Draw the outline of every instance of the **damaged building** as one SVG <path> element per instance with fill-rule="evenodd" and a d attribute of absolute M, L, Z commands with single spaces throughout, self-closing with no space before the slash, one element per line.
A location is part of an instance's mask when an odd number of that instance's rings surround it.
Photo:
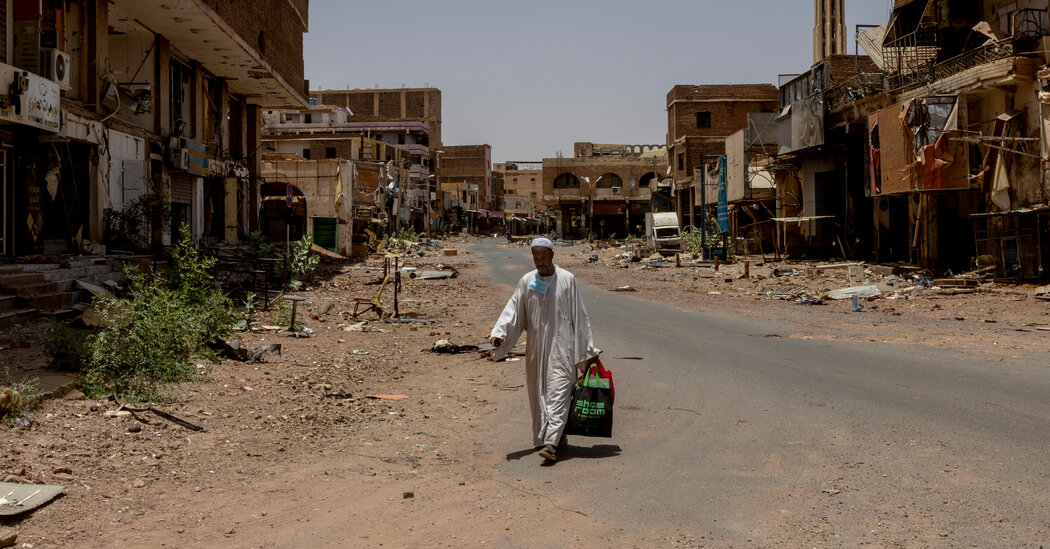
<path fill-rule="evenodd" d="M 262 109 L 307 105 L 301 41 L 308 22 L 308 0 L 224 1 L 175 0 L 160 6 L 152 2 L 128 1 L 14 0 L 4 12 L 10 33 L 0 44 L 0 86 L 13 92 L 0 108 L 0 164 L 3 176 L 0 254 L 8 256 L 79 253 L 91 242 L 107 242 L 118 248 L 144 248 L 172 243 L 185 225 L 196 239 L 209 243 L 234 243 L 258 226 L 258 180 Z M 132 234 L 116 234 L 130 225 L 113 222 L 122 215 L 144 217 Z"/>
<path fill-rule="evenodd" d="M 870 198 L 870 206 L 860 200 L 847 203 L 847 217 L 859 226 L 871 226 L 871 254 L 877 261 L 907 261 L 938 272 L 986 267 L 1000 277 L 1018 280 L 1044 278 L 1048 268 L 1046 211 L 1049 200 L 1045 170 L 1048 10 L 1045 2 L 1012 1 L 897 0 L 888 23 L 861 31 L 857 39 L 877 67 L 840 83 L 825 92 L 828 131 L 844 127 L 848 136 L 858 136 L 858 126 L 863 126 L 864 196 Z M 862 249 L 845 251 L 863 257 Z"/>
<path fill-rule="evenodd" d="M 667 144 L 669 171 L 673 184 L 670 196 L 682 226 L 700 227 L 704 205 L 717 204 L 717 196 L 702 196 L 697 175 L 706 157 L 726 155 L 726 139 L 738 131 L 749 127 L 748 116 L 753 113 L 774 112 L 778 105 L 776 88 L 770 84 L 743 84 L 739 85 L 677 85 L 667 94 L 666 103 L 668 121 Z"/>
<path fill-rule="evenodd" d="M 644 235 L 645 214 L 653 210 L 653 196 L 660 188 L 669 189 L 670 181 L 663 175 L 668 173 L 667 149 L 662 145 L 601 144 L 586 142 L 574 143 L 574 155 L 570 158 L 547 158 L 542 161 L 543 200 L 554 220 L 557 238 L 576 239 L 592 237 L 600 239 Z"/>

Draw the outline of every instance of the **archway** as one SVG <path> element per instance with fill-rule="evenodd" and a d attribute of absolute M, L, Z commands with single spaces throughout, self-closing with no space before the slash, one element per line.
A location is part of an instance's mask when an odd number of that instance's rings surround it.
<path fill-rule="evenodd" d="M 262 205 L 261 212 L 261 229 L 270 241 L 277 242 L 283 241 L 286 237 L 292 240 L 297 240 L 307 233 L 307 204 L 305 195 L 294 185 L 281 182 L 269 182 L 263 184 L 261 188 Z"/>
<path fill-rule="evenodd" d="M 553 183 L 553 189 L 580 189 L 580 180 L 574 175 L 570 173 L 564 173 L 556 177 Z"/>
<path fill-rule="evenodd" d="M 618 175 L 609 171 L 599 177 L 596 182 L 596 187 L 608 189 L 609 188 L 618 187 L 622 188 L 623 186 L 622 178 Z"/>

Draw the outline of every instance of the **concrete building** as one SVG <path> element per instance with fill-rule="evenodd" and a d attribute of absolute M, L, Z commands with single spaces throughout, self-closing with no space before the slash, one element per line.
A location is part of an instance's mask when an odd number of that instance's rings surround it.
<path fill-rule="evenodd" d="M 319 90 L 310 93 L 310 98 L 316 100 L 317 104 L 332 107 L 342 107 L 348 110 L 348 123 L 394 123 L 419 122 L 427 127 L 426 138 L 412 132 L 424 126 L 403 126 L 408 131 L 398 131 L 399 126 L 376 127 L 368 137 L 398 145 L 419 145 L 427 147 L 430 157 L 426 164 L 428 168 L 436 161 L 435 151 L 442 149 L 441 91 L 435 88 L 402 88 L 390 89 Z"/>
<path fill-rule="evenodd" d="M 694 170 L 702 165 L 705 156 L 725 154 L 725 139 L 734 133 L 747 127 L 749 113 L 774 112 L 778 108 L 777 90 L 772 84 L 746 84 L 742 85 L 677 85 L 667 94 L 666 103 L 668 120 L 667 149 L 671 178 L 673 182 L 672 195 L 682 225 L 698 226 L 696 207 L 699 203 L 700 194 L 694 184 Z"/>
<path fill-rule="evenodd" d="M 555 219 L 555 228 L 558 238 L 578 239 L 592 236 L 596 238 L 620 238 L 644 233 L 644 214 L 652 210 L 651 200 L 655 189 L 668 168 L 667 151 L 660 145 L 620 145 L 585 143 L 574 144 L 574 158 L 545 158 L 542 163 L 543 199 Z"/>
<path fill-rule="evenodd" d="M 814 0 L 814 10 L 815 18 L 813 42 L 814 52 L 813 63 L 817 64 L 827 57 L 847 54 L 847 35 L 845 27 L 844 6 L 844 0 Z"/>
<path fill-rule="evenodd" d="M 475 145 L 444 146 L 438 170 L 442 189 L 459 198 L 458 203 L 453 205 L 458 222 L 466 224 L 471 230 L 488 230 L 502 225 L 504 214 L 502 174 L 494 174 L 491 159 L 491 145 Z"/>
<path fill-rule="evenodd" d="M 283 159 L 276 156 L 264 158 L 261 175 L 265 182 L 261 187 L 262 204 L 261 211 L 262 232 L 272 241 L 296 240 L 310 234 L 315 244 L 348 257 L 353 252 L 355 166 L 352 162 L 336 159 L 308 160 L 292 155 Z"/>
<path fill-rule="evenodd" d="M 546 212 L 547 207 L 543 201 L 543 178 L 542 161 L 511 161 L 504 163 L 497 163 L 493 168 L 495 172 L 500 172 L 504 174 L 504 189 L 505 195 L 514 195 L 523 197 L 529 201 L 534 212 L 541 213 Z"/>
<path fill-rule="evenodd" d="M 1 15 L 11 34 L 0 42 L 0 86 L 13 92 L 14 103 L 0 110 L 0 166 L 3 221 L 0 227 L 0 255 L 54 254 L 80 251 L 86 241 L 115 241 L 113 230 L 107 231 L 106 222 L 151 196 L 151 207 L 168 215 L 150 215 L 143 233 L 128 236 L 138 247 L 171 243 L 184 223 L 196 239 L 232 243 L 258 226 L 258 177 L 262 108 L 306 106 L 301 39 L 308 22 L 308 0 L 172 0 L 161 3 L 136 0 L 13 0 Z"/>

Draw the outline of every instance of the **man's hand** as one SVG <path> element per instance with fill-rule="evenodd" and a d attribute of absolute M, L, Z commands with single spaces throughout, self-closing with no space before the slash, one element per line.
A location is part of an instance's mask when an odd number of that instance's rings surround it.
<path fill-rule="evenodd" d="M 497 348 L 501 346 L 503 343 L 503 338 L 497 337 L 492 337 L 490 340 L 490 344 Z"/>

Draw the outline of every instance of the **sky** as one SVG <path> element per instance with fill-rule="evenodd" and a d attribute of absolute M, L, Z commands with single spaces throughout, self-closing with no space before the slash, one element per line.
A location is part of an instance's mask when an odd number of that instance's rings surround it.
<path fill-rule="evenodd" d="M 442 91 L 442 142 L 447 145 L 491 144 L 494 161 L 537 161 L 562 153 L 571 157 L 574 142 L 664 144 L 667 130 L 666 95 L 675 84 L 773 83 L 779 75 L 805 72 L 812 64 L 813 1 L 809 0 L 531 0 L 525 3 L 506 0 L 416 0 L 357 2 L 342 0 L 310 0 L 309 31 L 304 37 L 305 70 L 312 89 L 435 87 Z M 893 0 L 844 0 L 850 54 L 855 24 L 886 24 Z"/>

